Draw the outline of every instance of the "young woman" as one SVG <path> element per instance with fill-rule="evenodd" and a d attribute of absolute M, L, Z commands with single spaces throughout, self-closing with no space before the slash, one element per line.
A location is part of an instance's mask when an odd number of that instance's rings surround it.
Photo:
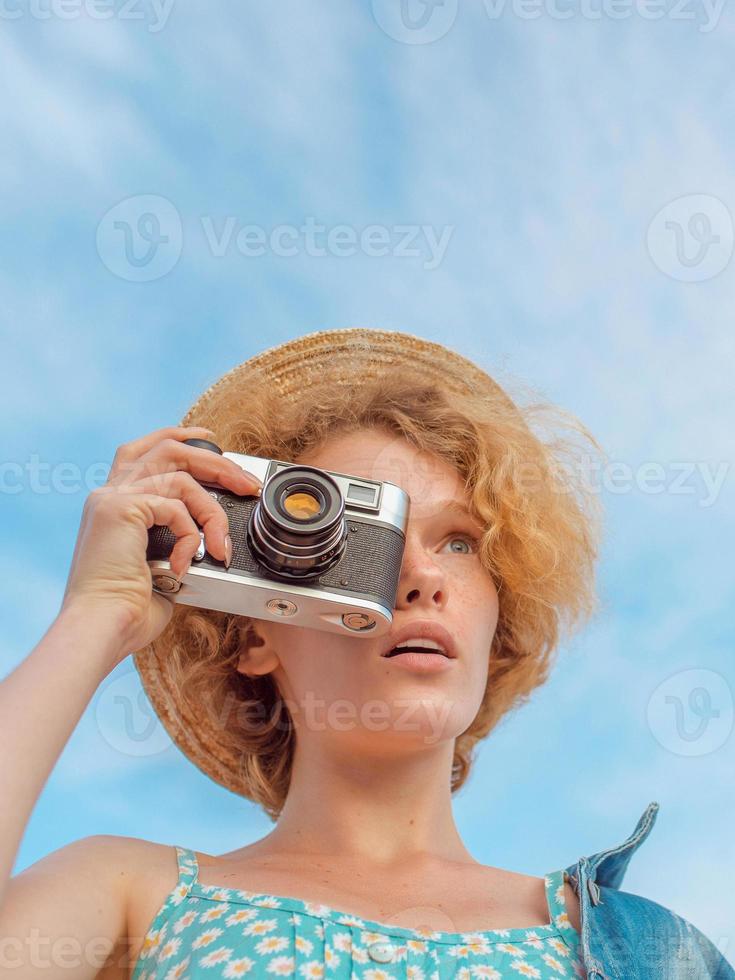
<path fill-rule="evenodd" d="M 545 404 L 520 409 L 492 379 L 454 351 L 406 334 L 356 329 L 312 334 L 266 352 L 235 368 L 204 393 L 180 426 L 158 430 L 118 448 L 106 485 L 88 495 L 61 611 L 36 648 L 0 686 L 0 797 L 7 803 L 0 812 L 0 971 L 14 977 L 135 978 L 274 976 L 386 978 L 624 976 L 732 976 L 709 942 L 689 925 L 686 950 L 699 973 L 664 974 L 676 951 L 665 941 L 643 969 L 631 923 L 653 923 L 658 937 L 684 920 L 646 900 L 617 906 L 617 925 L 627 923 L 628 945 L 610 944 L 616 923 L 597 912 L 600 898 L 618 886 L 623 870 L 610 871 L 613 852 L 630 854 L 653 824 L 651 810 L 624 847 L 606 852 L 611 886 L 587 876 L 595 861 L 534 876 L 481 864 L 467 851 L 453 819 L 452 796 L 469 777 L 475 745 L 546 679 L 561 632 L 581 623 L 596 608 L 593 580 L 599 530 L 597 504 L 567 463 L 597 444 L 581 424 Z M 227 451 L 296 462 L 402 486 L 412 506 L 389 635 L 354 637 L 177 604 L 152 591 L 146 551 L 149 527 L 166 525 L 177 538 L 170 565 L 182 578 L 204 534 L 207 551 L 228 570 L 244 548 L 221 505 L 200 483 L 216 484 L 242 495 L 258 493 L 258 482 L 225 457 L 188 443 L 192 437 L 211 439 Z M 97 686 L 131 651 L 149 697 L 176 743 L 208 776 L 262 806 L 275 823 L 266 837 L 219 856 L 133 838 L 98 835 L 70 843 L 10 879 L 22 833 L 42 786 Z M 393 654 L 397 644 L 433 643 L 440 651 Z"/>

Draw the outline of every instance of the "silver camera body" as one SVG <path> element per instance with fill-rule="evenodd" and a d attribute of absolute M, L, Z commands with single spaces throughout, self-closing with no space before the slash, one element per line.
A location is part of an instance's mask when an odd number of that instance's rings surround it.
<path fill-rule="evenodd" d="M 181 582 L 175 577 L 168 559 L 177 539 L 167 526 L 154 525 L 149 531 L 147 557 L 155 590 L 179 603 L 346 635 L 380 636 L 390 630 L 403 557 L 410 506 L 410 495 L 394 484 L 261 457 L 225 452 L 207 439 L 186 441 L 225 456 L 263 481 L 261 496 L 240 495 L 219 486 L 199 481 L 222 506 L 228 516 L 234 555 L 229 569 L 206 550 L 202 530 L 200 546 Z"/>

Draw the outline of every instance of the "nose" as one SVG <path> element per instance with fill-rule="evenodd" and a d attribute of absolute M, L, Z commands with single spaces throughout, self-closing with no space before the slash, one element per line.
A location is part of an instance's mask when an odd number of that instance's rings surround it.
<path fill-rule="evenodd" d="M 444 571 L 420 546 L 407 540 L 396 596 L 396 609 L 404 609 L 420 607 L 443 609 L 448 599 L 446 576 Z"/>

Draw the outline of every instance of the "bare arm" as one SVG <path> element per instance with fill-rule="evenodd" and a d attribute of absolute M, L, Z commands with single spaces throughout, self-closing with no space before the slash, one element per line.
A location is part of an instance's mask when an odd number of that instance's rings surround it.
<path fill-rule="evenodd" d="M 33 650 L 0 684 L 0 800 L 7 801 L 0 809 L 0 910 L 4 903 L 4 896 L 23 833 L 39 795 L 70 736 L 100 683 L 119 659 L 120 632 L 111 614 L 72 607 L 62 611 Z"/>
<path fill-rule="evenodd" d="M 122 628 L 110 609 L 69 606 L 58 615 L 34 650 L 0 684 L 0 798 L 7 803 L 0 808 L 0 976 L 57 978 L 94 978 L 114 946 L 125 934 L 125 875 L 117 838 L 93 836 L 60 848 L 11 879 L 11 873 L 27 822 L 51 771 L 100 682 L 125 653 L 121 644 Z"/>

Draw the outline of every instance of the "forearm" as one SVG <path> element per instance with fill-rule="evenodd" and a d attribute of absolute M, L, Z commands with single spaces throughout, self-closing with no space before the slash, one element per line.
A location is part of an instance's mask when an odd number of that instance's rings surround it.
<path fill-rule="evenodd" d="M 0 907 L 2 902 L 23 835 L 34 806 L 51 772 L 85 709 L 99 685 L 120 658 L 121 634 L 117 624 L 100 612 L 92 614 L 79 608 L 62 610 L 33 650 L 0 684 Z"/>

